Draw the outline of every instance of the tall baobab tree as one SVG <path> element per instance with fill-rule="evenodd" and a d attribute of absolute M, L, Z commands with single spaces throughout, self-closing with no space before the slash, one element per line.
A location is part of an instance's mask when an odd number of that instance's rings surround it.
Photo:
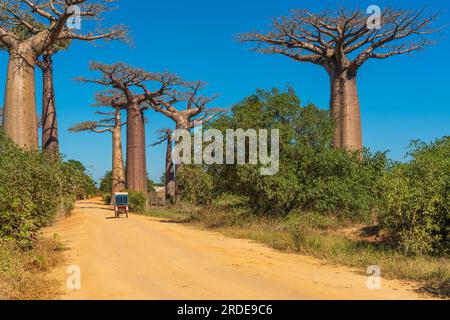
<path fill-rule="evenodd" d="M 84 35 L 76 29 L 68 25 L 68 21 L 76 15 L 85 22 L 91 20 L 99 20 L 103 12 L 109 9 L 110 0 L 48 0 L 44 1 L 30 0 L 11 0 L 0 2 L 0 42 L 2 46 L 6 47 L 9 53 L 9 59 L 4 108 L 3 126 L 6 133 L 18 145 L 32 149 L 38 149 L 38 138 L 35 89 L 35 67 L 38 57 L 51 48 L 57 41 L 76 40 L 90 41 L 102 39 L 118 39 L 125 37 L 125 30 L 122 26 L 114 27 L 104 32 L 93 31 Z M 18 26 L 27 30 L 20 37 L 14 32 Z"/>
<path fill-rule="evenodd" d="M 42 129 L 42 147 L 43 151 L 47 151 L 55 161 L 59 159 L 59 144 L 57 120 L 55 97 L 55 92 L 53 78 L 53 56 L 58 52 L 66 49 L 71 45 L 71 40 L 58 40 L 52 47 L 48 49 L 42 54 L 42 58 L 36 60 L 36 65 L 41 69 L 43 76 L 42 112 L 41 115 L 40 125 Z M 15 35 L 24 40 L 31 36 L 31 33 L 22 25 L 18 25 L 13 29 L 11 30 Z M 6 50 L 7 48 L 0 43 L 0 48 Z M 26 18 L 30 19 L 33 17 L 29 16 Z"/>
<path fill-rule="evenodd" d="M 112 194 L 123 191 L 126 187 L 122 145 L 122 126 L 126 124 L 121 120 L 121 112 L 126 103 L 123 96 L 120 92 L 110 91 L 106 93 L 101 93 L 96 96 L 97 102 L 94 106 L 103 106 L 113 108 L 114 110 L 110 112 L 96 112 L 96 114 L 109 117 L 99 121 L 90 121 L 79 123 L 68 130 L 73 133 L 84 132 L 104 133 L 108 132 L 112 134 Z"/>
<path fill-rule="evenodd" d="M 290 16 L 275 19 L 272 30 L 265 33 L 247 33 L 240 36 L 240 41 L 257 43 L 256 51 L 267 54 L 280 54 L 301 62 L 307 62 L 322 66 L 330 76 L 331 90 L 330 106 L 336 122 L 336 130 L 334 140 L 335 147 L 356 151 L 362 151 L 362 137 L 360 107 L 357 89 L 357 74 L 360 67 L 370 59 L 384 59 L 397 55 L 407 54 L 420 49 L 432 42 L 425 37 L 437 31 L 431 28 L 438 15 L 426 16 L 423 11 L 385 9 L 382 13 L 379 25 L 374 24 L 372 20 L 359 11 L 348 11 L 343 9 L 336 12 L 324 12 L 317 14 L 311 13 L 306 10 L 294 10 Z"/>
<path fill-rule="evenodd" d="M 206 85 L 202 82 L 196 82 L 192 83 L 180 83 L 169 88 L 166 93 L 151 107 L 156 111 L 161 113 L 175 122 L 176 129 L 189 130 L 189 131 L 199 126 L 206 124 L 222 113 L 225 110 L 217 108 L 211 108 L 207 109 L 208 105 L 216 98 L 213 96 L 207 97 L 209 96 L 200 95 L 199 91 Z M 175 192 L 175 199 L 177 202 L 181 199 L 176 181 L 177 172 L 182 166 L 182 164 L 176 164 L 175 169 L 175 184 L 174 188 Z"/>
<path fill-rule="evenodd" d="M 53 71 L 53 56 L 58 52 L 65 49 L 70 45 L 70 41 L 59 41 L 53 45 L 50 49 L 46 50 L 42 55 L 42 59 L 38 59 L 36 62 L 37 66 L 41 69 L 43 82 L 42 107 L 42 150 L 50 153 L 54 159 L 59 159 L 60 148 L 59 147 L 59 141 L 57 117 Z"/>
<path fill-rule="evenodd" d="M 173 130 L 169 128 L 165 128 L 158 131 L 159 137 L 157 142 L 151 145 L 154 146 L 160 145 L 166 142 L 166 149 L 165 172 L 164 178 L 166 190 L 166 199 L 175 200 L 176 192 L 175 176 L 173 158 L 172 154 L 173 142 Z"/>
<path fill-rule="evenodd" d="M 133 68 L 122 63 L 110 65 L 98 63 L 91 63 L 90 69 L 94 71 L 98 71 L 102 73 L 101 78 L 93 79 L 79 78 L 78 80 L 82 82 L 94 83 L 113 88 L 123 93 L 126 100 L 127 122 L 127 140 L 126 173 L 127 189 L 147 195 L 148 189 L 147 182 L 146 159 L 145 126 L 145 118 L 144 113 L 150 106 L 154 106 L 170 87 L 180 81 L 177 77 L 168 73 L 150 73 L 141 69 Z M 151 92 L 148 85 L 157 86 L 157 89 Z"/>

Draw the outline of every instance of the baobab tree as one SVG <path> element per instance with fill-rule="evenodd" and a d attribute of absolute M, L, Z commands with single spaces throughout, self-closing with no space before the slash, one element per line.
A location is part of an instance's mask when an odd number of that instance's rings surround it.
<path fill-rule="evenodd" d="M 32 149 L 38 149 L 38 135 L 35 90 L 35 67 L 38 57 L 51 48 L 57 41 L 76 40 L 92 41 L 102 39 L 117 39 L 125 37 L 125 29 L 121 26 L 114 27 L 104 32 L 92 31 L 84 35 L 66 23 L 77 14 L 84 23 L 90 20 L 99 20 L 103 12 L 109 9 L 110 0 L 49 0 L 45 1 L 29 0 L 16 0 L 0 2 L 0 42 L 2 46 L 6 47 L 9 53 L 8 73 L 5 94 L 3 125 L 4 130 L 9 137 L 20 146 Z M 15 32 L 19 26 L 27 31 L 18 36 Z"/>
<path fill-rule="evenodd" d="M 54 82 L 53 73 L 53 56 L 58 52 L 65 49 L 70 45 L 70 41 L 59 41 L 49 49 L 42 54 L 42 59 L 38 59 L 36 62 L 37 66 L 41 69 L 43 82 L 42 107 L 41 121 L 42 125 L 42 150 L 47 152 L 55 159 L 59 159 L 59 155 L 60 151 L 58 129 Z"/>
<path fill-rule="evenodd" d="M 110 92 L 97 94 L 96 98 L 97 102 L 94 106 L 107 107 L 114 109 L 110 112 L 96 112 L 97 115 L 107 116 L 107 118 L 97 121 L 88 121 L 77 124 L 68 130 L 73 133 L 83 132 L 104 133 L 112 133 L 112 194 L 124 191 L 126 187 L 122 145 L 122 128 L 126 123 L 122 121 L 121 112 L 126 103 L 123 96 L 120 92 L 112 91 L 108 91 Z M 111 202 L 114 198 L 113 196 Z"/>
<path fill-rule="evenodd" d="M 264 33 L 247 33 L 240 36 L 240 41 L 256 43 L 256 51 L 266 54 L 280 54 L 301 62 L 307 62 L 322 66 L 329 75 L 331 86 L 330 107 L 336 121 L 336 130 L 334 140 L 335 147 L 361 152 L 362 148 L 362 137 L 360 107 L 357 89 L 357 74 L 360 67 L 370 59 L 385 59 L 393 56 L 411 53 L 418 50 L 432 42 L 425 37 L 437 31 L 431 27 L 438 15 L 426 16 L 423 11 L 385 9 L 382 13 L 379 26 L 359 11 L 348 11 L 343 9 L 336 12 L 324 12 L 317 14 L 312 13 L 306 10 L 294 10 L 290 16 L 275 19 L 271 31 Z"/>
<path fill-rule="evenodd" d="M 204 96 L 199 93 L 201 89 L 206 85 L 202 82 L 195 82 L 193 83 L 181 83 L 171 86 L 160 99 L 156 103 L 151 105 L 152 109 L 163 114 L 175 122 L 175 126 L 177 130 L 191 130 L 199 126 L 206 124 L 225 111 L 219 108 L 207 108 L 210 103 L 215 100 L 215 96 Z M 176 179 L 178 170 L 183 166 L 182 162 L 175 165 L 175 199 L 178 203 L 180 196 Z M 176 145 L 180 141 L 175 141 Z M 171 190 L 172 193 L 172 185 Z"/>
<path fill-rule="evenodd" d="M 147 183 L 145 129 L 145 118 L 144 113 L 149 108 L 158 104 L 160 99 L 172 85 L 176 84 L 180 81 L 178 77 L 168 73 L 150 73 L 143 70 L 131 67 L 121 63 L 110 65 L 92 62 L 89 67 L 93 71 L 98 71 L 103 75 L 99 78 L 95 79 L 79 78 L 78 80 L 82 82 L 93 83 L 113 88 L 121 92 L 125 98 L 126 102 L 125 108 L 127 112 L 127 146 L 126 173 L 127 189 L 147 195 L 148 189 Z M 150 85 L 158 87 L 153 91 L 149 90 Z"/>
<path fill-rule="evenodd" d="M 177 129 L 182 129 L 189 130 L 193 129 L 197 126 L 207 123 L 223 112 L 223 110 L 218 108 L 206 108 L 210 103 L 215 100 L 216 96 L 206 96 L 199 94 L 199 91 L 204 88 L 205 84 L 199 81 L 200 82 L 188 83 L 187 82 L 175 84 L 166 90 L 164 95 L 152 105 L 152 109 L 164 115 L 174 121 Z"/>
<path fill-rule="evenodd" d="M 55 97 L 55 92 L 53 78 L 53 56 L 58 52 L 66 49 L 71 45 L 71 40 L 60 40 L 42 54 L 42 58 L 36 60 L 36 65 L 41 69 L 43 77 L 42 109 L 41 118 L 39 122 L 42 133 L 42 149 L 50 154 L 53 160 L 59 160 L 59 144 L 57 120 Z M 25 39 L 31 36 L 30 32 L 23 25 L 19 25 L 12 30 L 15 35 L 22 39 Z M 7 48 L 0 43 L 0 48 L 6 50 Z M 30 15 L 27 19 L 31 19 Z"/>
<path fill-rule="evenodd" d="M 165 173 L 164 178 L 166 190 L 166 199 L 175 200 L 176 192 L 175 176 L 173 158 L 172 154 L 173 142 L 173 130 L 169 128 L 165 128 L 158 131 L 159 136 L 158 141 L 151 145 L 154 146 L 160 145 L 166 142 L 166 148 L 165 169 Z"/>

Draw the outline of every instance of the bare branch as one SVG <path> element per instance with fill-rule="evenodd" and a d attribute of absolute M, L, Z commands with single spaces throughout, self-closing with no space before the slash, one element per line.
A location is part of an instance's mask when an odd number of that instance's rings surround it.
<path fill-rule="evenodd" d="M 239 40 L 245 42 L 251 42 L 256 44 L 254 51 L 266 54 L 281 54 L 297 61 L 308 62 L 324 66 L 330 72 L 341 72 L 347 70 L 355 71 L 366 61 L 371 58 L 385 58 L 418 50 L 433 42 L 424 38 L 439 30 L 432 27 L 439 14 L 425 15 L 425 10 L 397 10 L 388 8 L 383 11 L 381 29 L 370 30 L 367 25 L 367 17 L 364 12 L 358 10 L 352 11 L 341 9 L 334 12 L 325 11 L 317 14 L 312 13 L 306 10 L 294 10 L 290 16 L 275 19 L 271 31 L 264 33 L 253 32 L 240 35 Z M 353 61 L 347 56 L 352 53 L 356 53 L 356 57 Z M 397 42 L 402 40 L 405 42 L 393 45 L 387 45 L 392 42 Z"/>
<path fill-rule="evenodd" d="M 1 13 L 0 16 L 0 40 L 5 46 L 10 47 L 18 44 L 11 40 L 11 34 L 14 34 L 18 26 L 21 26 L 27 30 L 27 34 L 23 37 L 17 37 L 18 42 L 29 41 L 38 56 L 50 48 L 56 43 L 60 41 L 74 40 L 91 41 L 102 40 L 121 40 L 123 41 L 127 39 L 127 27 L 120 25 L 104 30 L 94 30 L 89 27 L 89 22 L 96 22 L 100 21 L 103 14 L 111 9 L 111 4 L 115 0 L 3 0 L 0 4 Z M 83 25 L 83 30 L 92 30 L 84 34 L 68 26 L 67 22 L 74 14 L 73 6 L 79 6 Z"/>
<path fill-rule="evenodd" d="M 86 122 L 78 123 L 69 129 L 69 132 L 73 133 L 86 132 L 103 133 L 108 132 L 112 132 L 112 130 L 113 126 L 108 126 L 95 121 L 88 121 Z"/>

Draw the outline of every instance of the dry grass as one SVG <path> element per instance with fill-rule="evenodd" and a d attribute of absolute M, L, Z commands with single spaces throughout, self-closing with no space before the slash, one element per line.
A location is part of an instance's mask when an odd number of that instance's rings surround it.
<path fill-rule="evenodd" d="M 49 278 L 48 271 L 63 262 L 63 249 L 59 243 L 54 239 L 39 239 L 34 242 L 32 250 L 22 250 L 10 243 L 6 242 L 0 242 L 0 300 L 37 300 L 52 299 L 56 297 L 58 285 L 56 281 Z"/>
<path fill-rule="evenodd" d="M 314 256 L 332 264 L 346 265 L 364 270 L 371 265 L 380 266 L 384 276 L 388 278 L 395 278 L 416 281 L 422 285 L 421 291 L 442 297 L 450 297 L 450 262 L 449 258 L 423 257 L 409 257 L 402 254 L 387 244 L 381 241 L 374 241 L 374 237 L 370 236 L 366 239 L 355 237 L 354 232 L 350 235 L 346 232 L 339 233 L 336 227 L 322 227 L 328 224 L 320 221 L 320 227 L 302 226 L 285 219 L 269 219 L 243 216 L 212 209 L 204 210 L 191 208 L 189 213 L 184 209 L 171 208 L 166 210 L 152 211 L 151 215 L 172 219 L 178 222 L 184 222 L 205 229 L 214 229 L 230 237 L 253 240 L 267 245 L 275 249 L 293 253 L 299 253 Z"/>

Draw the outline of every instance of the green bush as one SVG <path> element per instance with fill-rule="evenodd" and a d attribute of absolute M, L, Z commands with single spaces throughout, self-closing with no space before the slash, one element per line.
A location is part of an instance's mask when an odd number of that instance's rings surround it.
<path fill-rule="evenodd" d="M 248 208 L 249 204 L 249 200 L 248 197 L 241 195 L 237 195 L 229 193 L 224 193 L 220 195 L 215 199 L 214 200 L 214 206 L 220 209 L 232 209 L 239 208 L 244 209 Z"/>
<path fill-rule="evenodd" d="M 201 185 L 199 179 L 193 179 L 190 188 L 186 188 L 187 197 L 206 198 L 226 193 L 245 196 L 252 211 L 260 215 L 279 216 L 286 216 L 294 209 L 325 214 L 333 214 L 346 218 L 357 220 L 369 221 L 372 209 L 376 206 L 381 191 L 380 182 L 388 164 L 386 156 L 382 153 L 372 154 L 366 151 L 363 162 L 358 155 L 352 155 L 343 150 L 335 150 L 332 145 L 334 126 L 333 118 L 329 111 L 319 109 L 311 104 L 302 107 L 299 99 L 292 90 L 281 92 L 275 89 L 269 92 L 259 90 L 256 94 L 233 107 L 232 113 L 224 116 L 211 123 L 210 126 L 223 132 L 228 129 L 280 129 L 280 161 L 279 172 L 272 176 L 261 176 L 260 166 L 248 165 L 207 166 L 199 170 L 205 173 L 198 176 L 208 178 L 208 186 Z M 208 187 L 213 185 L 213 191 Z"/>
<path fill-rule="evenodd" d="M 443 254 L 448 255 L 450 251 L 450 243 L 449 239 L 450 225 L 450 137 L 446 137 L 428 145 L 421 142 L 414 142 L 411 154 L 412 160 L 406 164 L 398 164 L 384 180 L 384 197 L 383 206 L 384 212 L 382 223 L 392 239 L 408 254 Z"/>
<path fill-rule="evenodd" d="M 97 194 L 97 189 L 96 184 L 90 175 L 87 174 L 86 169 L 82 163 L 78 161 L 74 160 L 68 160 L 59 164 L 61 172 L 63 179 L 61 187 L 64 194 L 74 195 L 76 199 L 81 200 L 88 196 Z"/>
<path fill-rule="evenodd" d="M 112 190 L 112 181 L 113 183 L 112 175 L 112 171 L 107 171 L 103 177 L 101 178 L 99 187 L 99 191 L 104 194 L 111 194 Z"/>
<path fill-rule="evenodd" d="M 103 200 L 106 205 L 110 205 L 111 203 L 112 197 L 111 193 L 104 193 L 103 196 Z"/>
<path fill-rule="evenodd" d="M 294 227 L 305 228 L 310 228 L 327 230 L 334 227 L 339 226 L 339 223 L 334 215 L 326 215 L 318 213 L 309 212 L 305 212 L 300 210 L 293 210 L 289 215 L 286 220 L 288 224 Z"/>
<path fill-rule="evenodd" d="M 184 165 L 180 167 L 177 173 L 177 180 L 178 186 L 182 193 L 183 200 L 197 205 L 206 205 L 210 203 L 213 197 L 213 180 L 211 176 L 205 172 L 202 168 L 197 166 Z"/>
<path fill-rule="evenodd" d="M 144 194 L 137 192 L 129 192 L 129 206 L 130 210 L 136 213 L 143 213 L 146 211 L 147 207 L 147 198 Z"/>
<path fill-rule="evenodd" d="M 6 137 L 0 129 L 0 238 L 14 241 L 23 246 L 28 246 L 36 235 L 39 229 L 52 223 L 58 212 L 63 211 L 66 215 L 71 209 L 75 198 L 95 190 L 95 185 L 86 173 L 80 163 L 74 161 L 64 162 L 56 162 L 41 153 L 22 150 Z"/>
<path fill-rule="evenodd" d="M 71 212 L 74 208 L 74 204 L 76 200 L 77 200 L 75 195 L 71 194 L 63 196 L 62 201 L 62 212 L 64 215 L 65 216 L 69 216 Z"/>

